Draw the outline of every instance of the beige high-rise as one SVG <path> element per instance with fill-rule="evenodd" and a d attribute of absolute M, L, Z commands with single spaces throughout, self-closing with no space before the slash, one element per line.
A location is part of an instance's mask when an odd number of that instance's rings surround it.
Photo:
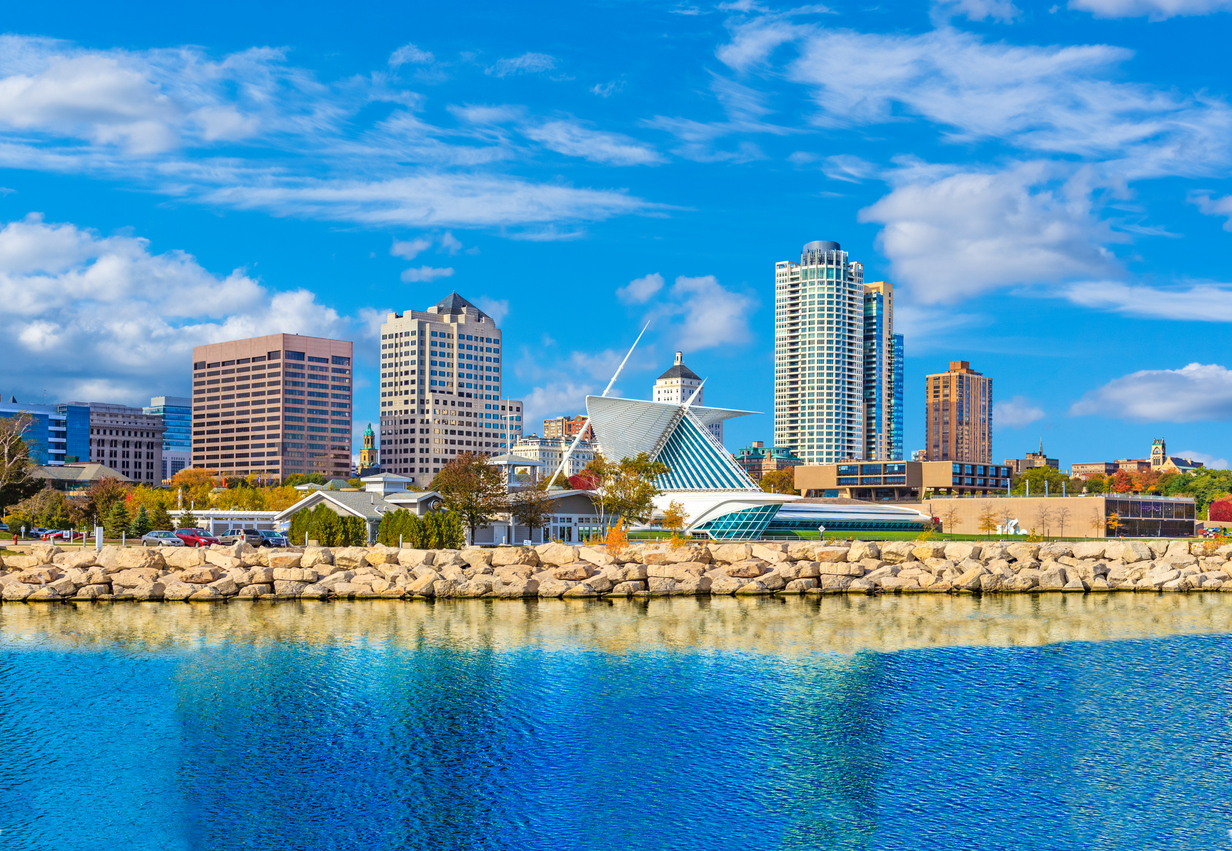
<path fill-rule="evenodd" d="M 192 466 L 217 470 L 221 475 L 253 475 L 283 478 L 291 474 L 319 472 L 332 479 L 350 476 L 353 387 L 353 346 L 351 342 L 288 334 L 272 335 L 195 347 L 193 351 L 193 411 Z"/>
<path fill-rule="evenodd" d="M 426 486 L 440 469 L 456 456 L 467 452 L 491 456 L 506 454 L 522 434 L 522 402 L 502 398 L 502 334 L 492 318 L 455 292 L 426 310 L 389 314 L 381 327 L 381 355 L 380 468 L 385 472 L 407 476 L 417 485 Z"/>
<path fill-rule="evenodd" d="M 967 361 L 951 361 L 947 372 L 927 375 L 926 384 L 926 444 L 927 460 L 982 464 L 990 463 L 992 455 L 992 379 L 972 370 Z"/>

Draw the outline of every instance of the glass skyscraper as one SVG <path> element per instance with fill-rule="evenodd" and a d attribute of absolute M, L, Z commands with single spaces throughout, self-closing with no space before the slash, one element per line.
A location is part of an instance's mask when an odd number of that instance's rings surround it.
<path fill-rule="evenodd" d="M 902 336 L 893 333 L 893 317 L 894 287 L 890 282 L 871 282 L 864 285 L 863 369 L 864 429 L 864 460 L 902 460 L 902 397 L 903 365 Z"/>
<path fill-rule="evenodd" d="M 143 413 L 155 415 L 161 419 L 165 428 L 163 438 L 162 479 L 169 479 L 181 470 L 191 465 L 192 413 L 191 397 L 160 396 L 151 398 L 151 404 L 143 409 Z"/>

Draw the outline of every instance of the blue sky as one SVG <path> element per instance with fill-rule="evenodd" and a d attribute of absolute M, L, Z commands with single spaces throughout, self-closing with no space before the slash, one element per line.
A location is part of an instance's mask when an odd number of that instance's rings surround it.
<path fill-rule="evenodd" d="M 0 298 L 9 331 L 0 342 L 0 392 L 28 401 L 90 399 L 142 404 L 150 395 L 187 394 L 192 345 L 274 331 L 341 336 L 358 344 L 357 432 L 379 412 L 376 327 L 386 310 L 422 309 L 455 289 L 501 319 L 508 351 L 507 395 L 526 399 L 530 431 L 543 416 L 580 411 L 584 394 L 599 391 L 647 317 L 652 329 L 619 385 L 622 395 L 644 397 L 677 348 L 707 381 L 707 403 L 772 411 L 773 266 L 813 239 L 835 239 L 865 266 L 865 277 L 898 285 L 898 328 L 906 336 L 906 448 L 923 445 L 923 376 L 957 358 L 994 377 L 996 458 L 1018 456 L 1039 442 L 1063 462 L 1145 456 L 1153 437 L 1167 437 L 1169 448 L 1226 466 L 1232 382 L 1224 347 L 1232 306 L 1227 250 L 1232 243 L 1232 124 L 1226 56 L 1232 0 L 958 0 L 894 5 L 558 3 L 482 4 L 126 4 L 124 14 L 89 3 L 7 9 L 0 44 Z M 729 422 L 728 448 L 773 435 L 770 414 Z"/>

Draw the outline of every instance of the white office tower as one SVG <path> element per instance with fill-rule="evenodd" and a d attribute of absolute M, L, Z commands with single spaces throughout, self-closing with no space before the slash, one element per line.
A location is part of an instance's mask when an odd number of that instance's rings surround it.
<path fill-rule="evenodd" d="M 702 379 L 683 364 L 683 352 L 676 352 L 674 364 L 654 382 L 652 401 L 679 404 L 687 403 L 691 399 L 693 404 L 699 407 L 703 405 L 704 392 Z M 720 421 L 707 425 L 708 429 L 721 444 L 723 439 L 723 427 Z M 694 393 L 698 394 L 693 398 Z"/>
<path fill-rule="evenodd" d="M 381 374 L 380 468 L 385 472 L 408 476 L 418 485 L 427 485 L 443 465 L 467 451 L 492 456 L 506 454 L 522 434 L 522 402 L 501 398 L 502 356 L 501 333 L 494 320 L 456 293 L 423 312 L 390 313 L 381 327 Z"/>
<path fill-rule="evenodd" d="M 804 246 L 799 264 L 784 260 L 775 264 L 775 368 L 774 445 L 791 447 L 806 464 L 824 464 L 864 457 L 863 427 L 864 414 L 863 379 L 864 293 L 862 264 L 851 261 L 836 241 L 813 241 Z"/>

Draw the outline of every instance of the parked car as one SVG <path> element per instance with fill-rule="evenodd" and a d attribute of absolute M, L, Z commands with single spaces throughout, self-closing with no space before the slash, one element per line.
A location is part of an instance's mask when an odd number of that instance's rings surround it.
<path fill-rule="evenodd" d="M 175 530 L 175 534 L 186 546 L 195 547 L 203 547 L 219 543 L 219 539 L 211 534 L 206 530 L 199 528 L 185 528 Z"/>
<path fill-rule="evenodd" d="M 184 546 L 184 542 L 173 532 L 168 530 L 155 530 L 146 534 L 141 537 L 141 544 L 143 547 L 154 546 Z"/>
<path fill-rule="evenodd" d="M 273 531 L 259 530 L 263 546 L 272 547 L 284 548 L 290 545 L 288 538 L 282 532 Z"/>
<path fill-rule="evenodd" d="M 4 532 L 6 533 L 10 531 L 6 523 L 0 522 L 0 532 Z"/>
<path fill-rule="evenodd" d="M 84 537 L 84 533 L 73 530 L 51 530 L 43 533 L 41 537 L 45 541 L 61 540 L 68 541 L 79 540 Z"/>
<path fill-rule="evenodd" d="M 234 529 L 228 530 L 218 536 L 218 543 L 225 545 L 232 545 L 240 541 L 243 541 L 255 547 L 263 546 L 263 540 L 259 531 L 251 528 L 249 529 Z"/>

